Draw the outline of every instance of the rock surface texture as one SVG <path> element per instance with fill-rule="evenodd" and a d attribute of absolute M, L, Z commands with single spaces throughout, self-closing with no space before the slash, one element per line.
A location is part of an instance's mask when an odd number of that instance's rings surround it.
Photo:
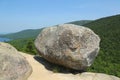
<path fill-rule="evenodd" d="M 79 80 L 120 80 L 120 78 L 119 78 L 115 76 L 105 74 L 101 73 L 94 73 L 90 72 L 86 72 L 81 74 L 80 73 L 80 77 L 81 79 Z"/>
<path fill-rule="evenodd" d="M 0 42 L 0 80 L 27 80 L 27 79 L 30 75 L 32 71 L 32 68 L 29 64 L 25 58 L 26 57 L 24 57 L 20 54 L 19 53 L 15 48 L 10 45 L 9 44 Z"/>
<path fill-rule="evenodd" d="M 47 28 L 44 29 L 39 35 L 35 41 L 35 45 L 37 49 L 38 50 L 40 55 L 41 55 L 46 59 L 51 62 L 54 63 L 65 66 L 66 67 L 78 70 L 83 70 L 85 69 L 92 64 L 94 60 L 98 53 L 99 49 L 99 45 L 100 39 L 98 35 L 97 35 L 91 30 L 85 27 L 75 25 L 71 24 L 62 24 L 64 25 L 59 25 Z"/>

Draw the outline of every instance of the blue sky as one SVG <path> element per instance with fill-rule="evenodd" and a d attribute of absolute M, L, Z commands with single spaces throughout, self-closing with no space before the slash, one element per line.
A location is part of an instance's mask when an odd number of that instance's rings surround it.
<path fill-rule="evenodd" d="M 61 24 L 67 22 L 79 20 L 92 20 L 97 19 L 103 17 L 119 14 L 120 14 L 120 0 L 0 0 L 0 33 L 7 33 L 20 31 L 26 29 L 36 29 L 44 27 L 53 26 L 51 25 Z"/>

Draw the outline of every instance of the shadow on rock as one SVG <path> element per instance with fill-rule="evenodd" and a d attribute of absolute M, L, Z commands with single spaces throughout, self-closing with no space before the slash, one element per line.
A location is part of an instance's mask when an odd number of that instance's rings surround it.
<path fill-rule="evenodd" d="M 75 70 L 68 68 L 55 64 L 49 62 L 43 58 L 37 55 L 33 57 L 35 58 L 34 59 L 45 66 L 46 69 L 51 71 L 55 73 L 67 73 L 65 74 L 69 73 L 76 74 L 81 73 L 86 71 L 76 70 Z"/>

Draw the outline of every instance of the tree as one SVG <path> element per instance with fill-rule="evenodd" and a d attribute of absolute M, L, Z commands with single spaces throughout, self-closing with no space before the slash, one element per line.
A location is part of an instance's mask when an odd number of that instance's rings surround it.
<path fill-rule="evenodd" d="M 27 43 L 25 50 L 25 51 L 30 53 L 31 54 L 36 54 L 36 52 L 34 46 L 33 41 L 29 40 Z"/>

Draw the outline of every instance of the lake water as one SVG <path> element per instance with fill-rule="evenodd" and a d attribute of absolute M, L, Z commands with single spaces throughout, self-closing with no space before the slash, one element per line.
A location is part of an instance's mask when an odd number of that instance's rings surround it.
<path fill-rule="evenodd" d="M 7 38 L 4 38 L 0 37 L 0 42 L 4 42 L 9 41 L 11 40 Z"/>

